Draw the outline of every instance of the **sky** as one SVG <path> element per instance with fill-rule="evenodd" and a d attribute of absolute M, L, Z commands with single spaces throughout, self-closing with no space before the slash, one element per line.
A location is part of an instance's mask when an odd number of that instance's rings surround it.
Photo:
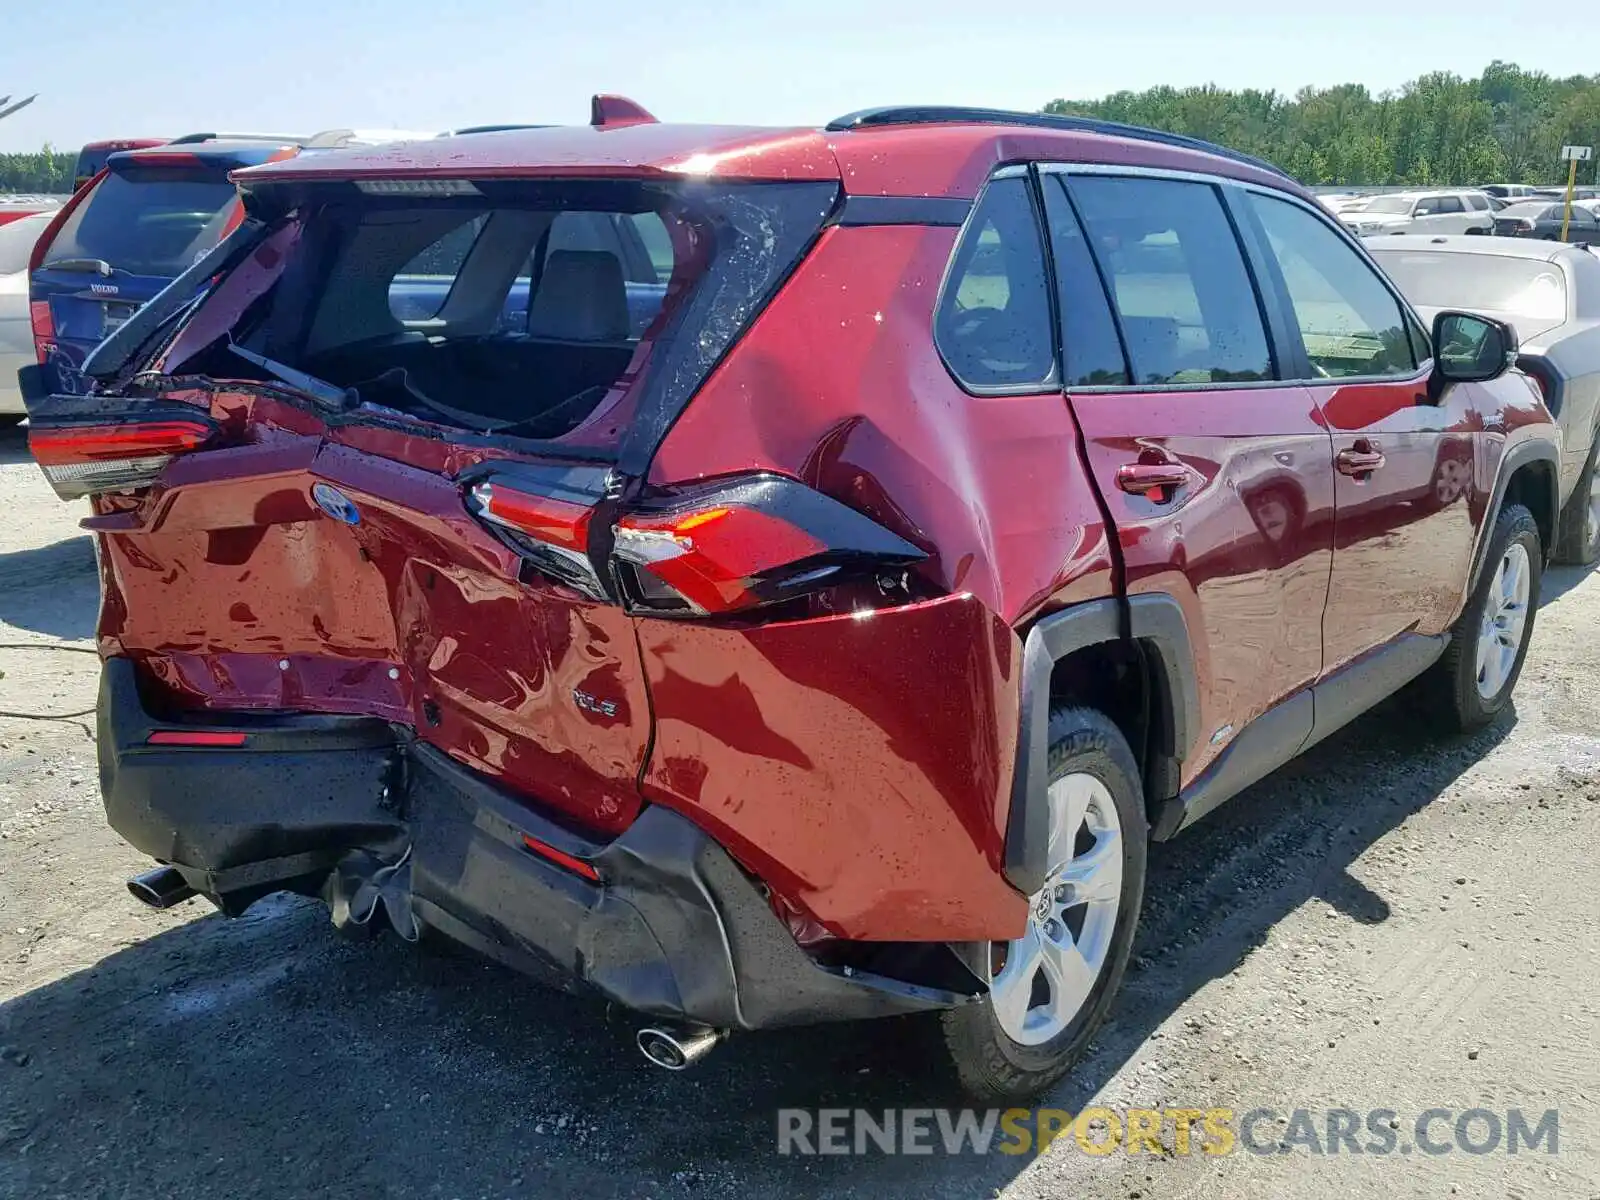
<path fill-rule="evenodd" d="M 92 139 L 216 130 L 303 134 L 340 127 L 430 130 L 499 122 L 568 123 L 587 121 L 588 97 L 597 90 L 627 94 L 665 121 L 817 125 L 852 109 L 895 103 L 958 103 L 1034 110 L 1054 97 L 1092 98 L 1121 89 L 1206 84 L 1292 91 L 1354 81 L 1382 91 L 1434 69 L 1474 76 L 1496 57 L 1561 76 L 1596 71 L 1593 38 L 1532 36 L 1502 0 L 1455 0 L 1448 6 L 1372 0 L 1285 5 L 1279 0 L 1140 0 L 1114 4 L 1079 0 L 673 0 L 546 3 L 541 0 L 257 0 L 0 0 L 0 95 L 40 93 L 33 105 L 0 122 L 0 150 L 72 149 Z"/>

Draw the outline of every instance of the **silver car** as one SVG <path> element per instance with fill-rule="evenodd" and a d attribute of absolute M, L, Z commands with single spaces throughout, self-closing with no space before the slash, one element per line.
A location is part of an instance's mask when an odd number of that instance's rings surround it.
<path fill-rule="evenodd" d="M 35 242 L 55 214 L 52 210 L 23 217 L 0 226 L 0 427 L 16 424 L 26 415 L 18 383 L 18 370 L 36 361 L 28 304 L 28 262 Z"/>
<path fill-rule="evenodd" d="M 1559 561 L 1587 564 L 1600 559 L 1600 440 L 1595 436 L 1600 419 L 1600 257 L 1586 247 L 1541 241 L 1498 237 L 1426 237 L 1409 234 L 1367 244 L 1374 258 L 1426 319 L 1443 309 L 1464 309 L 1504 320 L 1514 328 L 1520 340 L 1519 367 L 1538 382 L 1563 434 L 1560 487 L 1563 508 L 1555 553 Z"/>

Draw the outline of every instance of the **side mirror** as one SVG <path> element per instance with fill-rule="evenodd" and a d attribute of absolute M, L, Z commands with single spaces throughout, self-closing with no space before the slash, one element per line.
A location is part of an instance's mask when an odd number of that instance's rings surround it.
<path fill-rule="evenodd" d="M 1484 382 L 1500 377 L 1514 365 L 1519 352 L 1518 340 L 1514 329 L 1506 323 L 1479 315 L 1456 311 L 1438 313 L 1433 322 L 1434 369 L 1429 384 L 1430 397 L 1436 401 L 1450 384 L 1468 382 Z"/>

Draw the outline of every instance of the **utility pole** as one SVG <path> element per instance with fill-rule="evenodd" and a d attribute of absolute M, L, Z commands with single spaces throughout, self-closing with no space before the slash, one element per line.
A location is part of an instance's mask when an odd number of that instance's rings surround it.
<path fill-rule="evenodd" d="M 1567 240 L 1576 182 L 1577 162 L 1590 160 L 1593 147 L 1568 145 L 1562 148 L 1562 159 L 1569 162 L 1569 176 L 1566 189 L 1560 239 L 1563 243 Z"/>

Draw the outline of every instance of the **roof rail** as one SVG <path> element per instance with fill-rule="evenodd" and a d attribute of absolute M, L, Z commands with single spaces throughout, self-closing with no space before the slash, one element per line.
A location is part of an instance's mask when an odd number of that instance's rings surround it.
<path fill-rule="evenodd" d="M 231 140 L 288 143 L 299 144 L 306 140 L 303 136 L 242 132 L 195 132 L 172 139 L 167 145 L 175 145 L 192 144 L 215 140 Z"/>
<path fill-rule="evenodd" d="M 1124 123 L 1070 115 L 955 106 L 889 106 L 856 111 L 832 120 L 824 128 L 830 132 L 877 128 L 896 125 L 944 123 L 1011 125 L 1122 137 L 1204 152 L 1237 161 L 1289 179 L 1287 172 L 1265 160 L 1194 137 Z"/>

